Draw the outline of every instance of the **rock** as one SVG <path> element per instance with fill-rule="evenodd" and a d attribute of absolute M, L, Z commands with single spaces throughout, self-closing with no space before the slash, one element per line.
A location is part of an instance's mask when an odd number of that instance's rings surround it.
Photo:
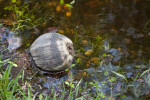
<path fill-rule="evenodd" d="M 30 53 L 37 68 L 42 71 L 47 72 L 59 72 L 63 71 L 72 63 L 74 56 L 74 50 L 72 41 L 67 37 L 58 33 L 46 33 L 37 38 L 33 43 L 30 48 Z"/>

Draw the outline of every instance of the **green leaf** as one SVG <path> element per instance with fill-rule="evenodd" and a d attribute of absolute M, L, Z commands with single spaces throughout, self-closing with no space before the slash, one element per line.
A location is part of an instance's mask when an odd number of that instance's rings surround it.
<path fill-rule="evenodd" d="M 66 85 L 70 85 L 69 82 L 65 82 Z"/>
<path fill-rule="evenodd" d="M 7 62 L 11 64 L 15 67 L 18 67 L 18 65 L 10 61 Z"/>
<path fill-rule="evenodd" d="M 13 2 L 11 3 L 16 3 L 16 0 L 10 0 Z"/>
<path fill-rule="evenodd" d="M 64 4 L 64 0 L 60 0 L 60 4 L 63 5 Z"/>
<path fill-rule="evenodd" d="M 111 72 L 124 79 L 127 81 L 126 77 L 123 75 L 114 71 L 111 71 Z"/>
<path fill-rule="evenodd" d="M 72 8 L 74 7 L 70 4 L 65 4 L 67 7 Z"/>

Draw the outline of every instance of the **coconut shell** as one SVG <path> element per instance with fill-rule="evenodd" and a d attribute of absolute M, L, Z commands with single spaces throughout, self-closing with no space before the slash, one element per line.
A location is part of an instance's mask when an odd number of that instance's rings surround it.
<path fill-rule="evenodd" d="M 74 57 L 74 53 L 73 42 L 67 37 L 58 33 L 46 33 L 37 38 L 33 43 L 30 48 L 30 53 L 38 69 L 39 69 L 46 72 L 55 72 L 64 71 L 72 62 Z"/>

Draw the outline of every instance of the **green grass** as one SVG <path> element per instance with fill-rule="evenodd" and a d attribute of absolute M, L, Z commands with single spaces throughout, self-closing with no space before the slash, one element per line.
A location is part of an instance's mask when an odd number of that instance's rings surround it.
<path fill-rule="evenodd" d="M 0 59 L 0 100 L 31 100 L 35 99 L 34 94 L 30 91 L 32 90 L 32 86 L 27 82 L 24 83 L 24 71 L 19 71 L 21 72 L 14 78 L 11 78 L 11 70 L 13 66 L 17 67 L 17 65 L 16 64 L 12 62 L 7 59 L 2 61 L 1 59 L 2 57 Z M 82 78 L 76 83 L 77 84 L 73 83 L 73 80 L 72 75 L 71 73 L 69 79 L 70 77 L 71 82 L 65 82 L 60 86 L 61 90 L 61 92 L 58 96 L 54 88 L 51 88 L 51 94 L 44 97 L 40 92 L 36 97 L 37 98 L 39 98 L 39 100 L 49 100 L 51 97 L 51 100 L 62 100 L 66 99 L 71 100 L 85 100 L 85 99 L 84 95 L 80 95 L 85 92 L 87 92 L 87 82 L 84 87 L 81 87 L 82 79 Z M 27 87 L 27 91 L 26 92 L 23 88 L 22 90 L 22 86 L 20 86 L 18 82 L 19 78 L 22 82 L 23 86 L 25 86 Z M 96 96 L 95 100 L 98 100 L 102 94 L 97 91 L 97 98 Z M 6 70 L 3 70 L 2 67 L 6 63 L 7 63 L 7 67 Z M 97 84 L 93 84 L 96 86 L 96 90 L 98 90 L 98 88 Z M 89 93 L 85 94 L 85 95 L 89 95 Z M 22 72 L 22 74 L 20 73 Z"/>
<path fill-rule="evenodd" d="M 0 58 L 0 76 L 1 74 L 0 81 L 0 99 L 3 100 L 15 100 L 17 98 L 15 93 L 19 92 L 20 90 L 18 82 L 20 74 L 20 73 L 13 79 L 11 79 L 11 73 L 10 73 L 13 66 L 13 63 L 8 63 L 7 67 L 5 71 L 3 71 L 2 67 L 6 62 L 6 60 L 2 61 L 1 60 Z M 8 59 L 7 61 L 9 61 Z"/>

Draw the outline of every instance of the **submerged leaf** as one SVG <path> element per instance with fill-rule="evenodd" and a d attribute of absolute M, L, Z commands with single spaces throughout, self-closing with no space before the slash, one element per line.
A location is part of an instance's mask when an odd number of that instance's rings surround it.
<path fill-rule="evenodd" d="M 58 30 L 59 33 L 62 34 L 64 33 L 64 30 Z"/>
<path fill-rule="evenodd" d="M 83 45 L 84 44 L 88 44 L 88 41 L 86 40 L 82 40 Z"/>
<path fill-rule="evenodd" d="M 87 50 L 85 53 L 85 55 L 91 55 L 93 53 L 93 49 L 89 49 L 91 50 Z"/>
<path fill-rule="evenodd" d="M 76 57 L 85 59 L 87 57 L 84 57 L 84 56 L 80 54 L 76 54 Z"/>
<path fill-rule="evenodd" d="M 61 8 L 61 6 L 59 5 L 56 7 L 56 11 L 59 12 L 60 12 Z"/>
<path fill-rule="evenodd" d="M 69 11 L 67 11 L 66 14 L 66 16 L 69 16 L 67 17 L 71 16 L 71 12 Z"/>
<path fill-rule="evenodd" d="M 94 57 L 92 58 L 87 62 L 86 66 L 89 67 L 90 63 L 93 62 L 95 63 L 93 64 L 98 64 L 99 62 L 99 58 L 98 57 Z"/>

